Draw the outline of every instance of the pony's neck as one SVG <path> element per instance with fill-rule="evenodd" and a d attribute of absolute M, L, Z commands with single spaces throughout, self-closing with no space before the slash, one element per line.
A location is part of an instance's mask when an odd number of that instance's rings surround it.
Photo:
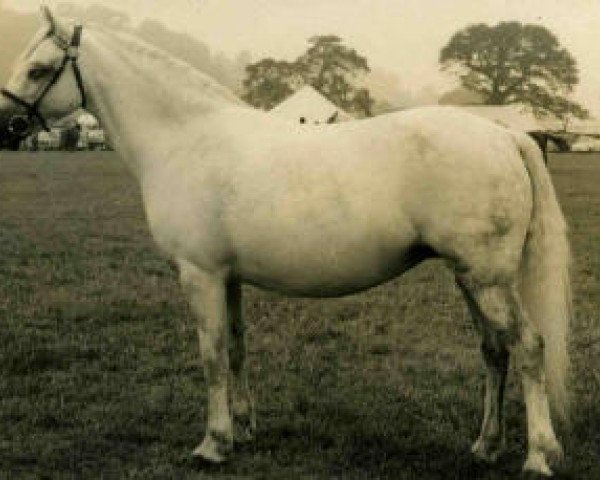
<path fill-rule="evenodd" d="M 96 115 L 107 132 L 115 148 L 138 177 L 150 166 L 146 164 L 156 158 L 157 135 L 163 132 L 174 131 L 224 108 L 241 103 L 239 99 L 225 88 L 187 64 L 174 59 L 167 54 L 129 36 L 86 27 L 79 57 L 87 95 L 89 99 L 88 109 Z"/>

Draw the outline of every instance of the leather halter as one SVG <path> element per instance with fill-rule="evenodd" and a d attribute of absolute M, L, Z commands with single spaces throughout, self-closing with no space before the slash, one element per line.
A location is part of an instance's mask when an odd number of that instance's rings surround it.
<path fill-rule="evenodd" d="M 0 89 L 0 93 L 7 98 L 26 109 L 27 119 L 20 116 L 13 116 L 10 121 L 8 129 L 12 134 L 23 135 L 14 128 L 14 122 L 19 119 L 24 122 L 32 123 L 33 119 L 37 119 L 42 128 L 47 131 L 50 130 L 46 121 L 39 110 L 40 104 L 48 93 L 60 78 L 68 63 L 71 63 L 73 71 L 81 97 L 81 108 L 85 108 L 86 104 L 86 97 L 81 74 L 77 61 L 78 55 L 78 49 L 81 43 L 82 29 L 82 25 L 76 25 L 71 40 L 70 45 L 65 48 L 61 46 L 64 51 L 64 56 L 60 66 L 55 72 L 52 78 L 42 91 L 36 100 L 32 103 L 28 102 L 6 89 Z"/>

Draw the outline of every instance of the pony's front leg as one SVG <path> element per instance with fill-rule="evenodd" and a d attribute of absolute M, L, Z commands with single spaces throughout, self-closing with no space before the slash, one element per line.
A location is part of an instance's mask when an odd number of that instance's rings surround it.
<path fill-rule="evenodd" d="M 234 424 L 234 441 L 244 443 L 253 439 L 256 428 L 256 422 L 253 398 L 249 387 L 246 368 L 246 345 L 245 324 L 242 311 L 242 292 L 240 283 L 234 281 L 227 284 L 227 307 L 229 330 L 229 353 L 231 372 L 231 406 Z"/>
<path fill-rule="evenodd" d="M 205 272 L 186 262 L 180 262 L 181 283 L 188 296 L 192 307 L 198 318 L 198 333 L 201 357 L 203 362 L 205 378 L 208 387 L 207 426 L 204 441 L 194 450 L 193 455 L 214 463 L 219 463 L 226 460 L 233 447 L 233 428 L 228 401 L 229 365 L 226 284 L 223 278 Z"/>

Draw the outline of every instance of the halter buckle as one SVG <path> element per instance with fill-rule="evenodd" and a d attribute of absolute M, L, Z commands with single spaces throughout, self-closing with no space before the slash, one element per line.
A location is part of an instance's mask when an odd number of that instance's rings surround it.
<path fill-rule="evenodd" d="M 68 46 L 65 50 L 65 53 L 68 59 L 71 60 L 75 60 L 78 58 L 79 54 L 79 48 L 80 47 L 71 45 L 72 46 Z"/>

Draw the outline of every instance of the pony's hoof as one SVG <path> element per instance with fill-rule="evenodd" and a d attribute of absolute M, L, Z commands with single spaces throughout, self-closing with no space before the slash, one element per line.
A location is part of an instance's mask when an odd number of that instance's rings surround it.
<path fill-rule="evenodd" d="M 488 464 L 495 464 L 504 452 L 503 441 L 493 442 L 498 444 L 492 447 L 480 438 L 476 441 L 472 447 L 471 451 L 477 461 Z"/>
<path fill-rule="evenodd" d="M 564 451 L 559 443 L 556 439 L 552 438 L 541 443 L 543 444 L 534 449 L 530 452 L 523 468 L 525 474 L 530 476 L 527 478 L 548 478 L 554 476 L 551 467 L 560 467 L 564 462 Z"/>
<path fill-rule="evenodd" d="M 206 436 L 203 441 L 192 453 L 193 457 L 209 464 L 220 464 L 225 462 L 228 458 L 233 448 L 233 442 L 225 437 L 225 435 L 221 435 L 214 432 L 210 432 Z"/>
<path fill-rule="evenodd" d="M 552 477 L 553 474 L 546 460 L 544 453 L 540 451 L 534 453 L 530 453 L 523 467 L 523 478 L 528 480 L 541 479 Z"/>
<path fill-rule="evenodd" d="M 544 474 L 537 472 L 526 470 L 522 472 L 521 479 L 524 480 L 546 480 L 552 478 L 552 473 L 548 474 Z"/>

